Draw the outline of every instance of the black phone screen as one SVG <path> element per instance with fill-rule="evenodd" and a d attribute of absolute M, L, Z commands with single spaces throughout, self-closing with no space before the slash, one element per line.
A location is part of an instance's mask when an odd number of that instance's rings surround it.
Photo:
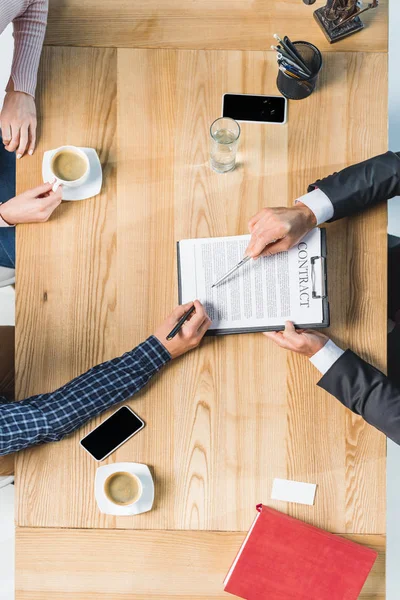
<path fill-rule="evenodd" d="M 96 460 L 101 461 L 124 442 L 145 426 L 144 423 L 130 408 L 123 406 L 114 413 L 107 419 L 85 437 L 81 440 L 81 444 Z"/>
<path fill-rule="evenodd" d="M 247 121 L 273 123 L 277 123 L 281 124 L 285 122 L 286 118 L 286 98 L 279 96 L 264 96 L 233 94 L 225 94 L 223 100 L 223 117 L 230 117 L 238 121 Z"/>

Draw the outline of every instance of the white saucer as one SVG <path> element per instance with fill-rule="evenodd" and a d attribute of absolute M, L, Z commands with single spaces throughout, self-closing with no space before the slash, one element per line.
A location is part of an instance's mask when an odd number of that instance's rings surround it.
<path fill-rule="evenodd" d="M 63 188 L 63 200 L 70 201 L 83 200 L 95 196 L 100 193 L 102 185 L 102 168 L 99 158 L 95 149 L 91 148 L 80 148 L 88 156 L 90 167 L 90 172 L 89 177 L 83 184 L 78 187 L 72 188 L 65 186 Z M 55 150 L 45 151 L 43 156 L 42 171 L 43 181 L 46 182 L 52 181 L 54 178 L 50 169 L 50 159 Z"/>
<path fill-rule="evenodd" d="M 102 513 L 119 516 L 137 515 L 151 510 L 154 500 L 154 482 L 150 471 L 147 465 L 136 463 L 123 462 L 102 466 L 97 469 L 95 479 L 95 497 L 99 508 Z M 136 475 L 141 482 L 143 490 L 142 496 L 136 503 L 125 506 L 119 506 L 111 502 L 106 496 L 104 492 L 104 483 L 111 473 L 123 471 Z"/>

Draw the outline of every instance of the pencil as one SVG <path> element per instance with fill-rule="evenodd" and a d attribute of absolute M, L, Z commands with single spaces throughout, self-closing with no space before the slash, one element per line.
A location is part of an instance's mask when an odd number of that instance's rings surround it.
<path fill-rule="evenodd" d="M 165 339 L 169 341 L 174 338 L 181 329 L 183 325 L 193 313 L 195 310 L 195 305 L 193 305 L 179 320 L 178 322 Z"/>
<path fill-rule="evenodd" d="M 282 55 L 282 56 L 288 60 L 293 62 L 293 61 L 290 55 L 285 52 L 285 50 L 274 45 L 271 45 L 271 49 L 276 51 L 277 53 Z"/>
<path fill-rule="evenodd" d="M 277 58 L 278 63 L 280 64 L 284 64 L 284 66 L 294 70 L 294 71 L 300 75 L 304 78 L 309 79 L 309 78 L 308 74 L 304 71 L 302 70 L 298 64 L 283 57 L 282 55 L 278 53 Z"/>
<path fill-rule="evenodd" d="M 302 78 L 286 69 L 283 65 L 279 66 L 279 70 L 283 72 L 286 77 L 296 80 L 298 84 L 299 85 L 305 89 L 310 90 L 311 88 L 310 84 L 305 81 L 307 80 L 302 79 Z"/>
<path fill-rule="evenodd" d="M 273 36 L 278 42 L 282 47 L 286 53 L 290 56 L 292 60 L 298 62 L 298 55 L 295 54 L 288 46 L 285 42 L 285 41 L 280 38 L 278 34 L 275 33 Z"/>
<path fill-rule="evenodd" d="M 303 58 L 300 54 L 295 46 L 288 37 L 289 36 L 285 36 L 284 41 L 286 45 L 291 51 L 291 52 L 297 56 L 297 60 L 302 68 L 306 71 L 309 76 L 313 75 L 310 69 L 306 64 Z"/>
<path fill-rule="evenodd" d="M 286 60 L 282 60 L 280 64 L 284 64 L 282 65 L 288 70 L 295 73 L 295 74 L 300 76 L 301 78 L 305 80 L 309 79 L 309 76 L 303 71 L 298 67 L 293 66 L 287 63 Z"/>
<path fill-rule="evenodd" d="M 286 75 L 292 78 L 294 78 L 298 80 L 302 79 L 297 75 L 289 71 L 282 65 L 280 67 L 279 65 L 279 70 L 283 72 Z"/>

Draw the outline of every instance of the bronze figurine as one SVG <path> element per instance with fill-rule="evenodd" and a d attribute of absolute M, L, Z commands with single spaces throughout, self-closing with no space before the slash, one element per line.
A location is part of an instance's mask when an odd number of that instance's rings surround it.
<path fill-rule="evenodd" d="M 379 0 L 373 0 L 363 9 L 358 0 L 328 0 L 325 6 L 319 9 L 314 12 L 314 17 L 320 26 L 328 40 L 331 43 L 335 42 L 356 32 L 361 30 L 364 26 L 360 18 L 361 14 L 378 6 Z"/>

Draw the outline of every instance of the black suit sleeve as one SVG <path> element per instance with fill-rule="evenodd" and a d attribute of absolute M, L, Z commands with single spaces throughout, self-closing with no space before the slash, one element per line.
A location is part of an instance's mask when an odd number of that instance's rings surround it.
<path fill-rule="evenodd" d="M 318 383 L 320 387 L 336 397 L 341 403 L 355 413 L 362 416 L 366 421 L 381 431 L 396 443 L 400 445 L 400 389 L 394 385 L 390 381 L 383 373 L 364 361 L 348 349 L 331 367 Z"/>
<path fill-rule="evenodd" d="M 400 194 L 400 153 L 388 152 L 351 166 L 317 181 L 309 186 L 308 191 L 318 188 L 322 190 L 332 202 L 334 209 L 334 215 L 332 221 L 345 217 L 366 209 Z"/>

